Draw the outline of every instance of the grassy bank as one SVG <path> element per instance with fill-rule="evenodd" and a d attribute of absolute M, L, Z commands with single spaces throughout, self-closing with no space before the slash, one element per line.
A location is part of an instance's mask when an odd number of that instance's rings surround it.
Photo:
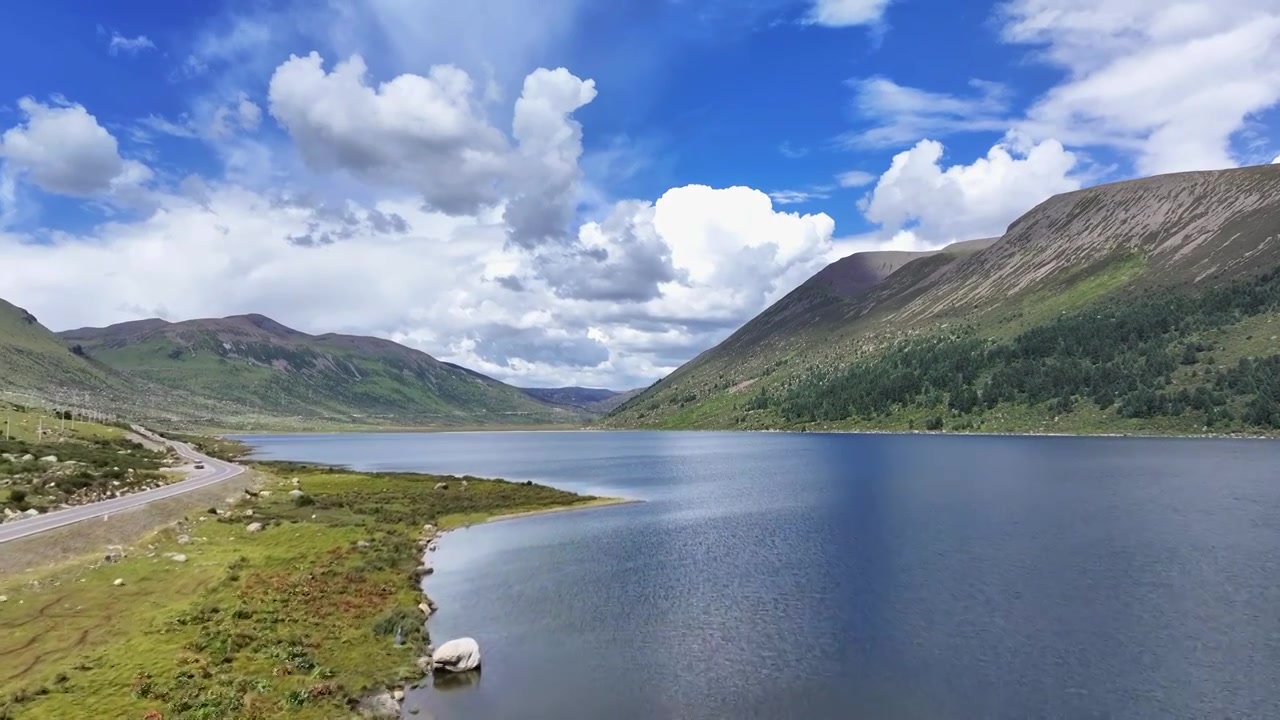
<path fill-rule="evenodd" d="M 421 674 L 415 663 L 425 642 L 417 568 L 422 561 L 417 543 L 426 522 L 448 527 L 502 515 L 589 503 L 596 500 L 533 484 L 406 474 L 368 474 L 316 467 L 270 463 L 258 467 L 263 494 L 246 496 L 229 507 L 205 509 L 127 549 L 117 562 L 82 562 L 41 576 L 0 577 L 0 658 L 0 718 L 98 717 L 187 719 L 232 718 L 330 718 L 347 716 L 353 703 L 370 692 L 407 683 Z M 304 496 L 290 498 L 294 477 Z M 394 642 L 398 630 L 403 633 L 403 646 Z"/>

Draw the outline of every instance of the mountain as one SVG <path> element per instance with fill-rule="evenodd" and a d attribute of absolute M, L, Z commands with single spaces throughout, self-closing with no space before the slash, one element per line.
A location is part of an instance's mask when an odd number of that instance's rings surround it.
<path fill-rule="evenodd" d="M 1280 377 L 1267 376 L 1268 363 L 1280 361 L 1280 276 L 1272 271 L 1280 264 L 1280 165 L 1222 171 L 1174 174 L 1095 187 L 1052 197 L 1016 220 L 1000 238 L 963 244 L 922 256 L 862 252 L 832 264 L 729 337 L 620 408 L 604 424 L 614 426 L 703 427 L 762 427 L 1154 432 L 1263 431 L 1279 425 Z"/>
<path fill-rule="evenodd" d="M 81 348 L 84 354 L 126 376 L 241 409 L 222 421 L 234 424 L 345 423 L 388 425 L 460 425 L 574 421 L 581 413 L 541 402 L 506 384 L 386 339 L 334 334 L 312 335 L 289 328 L 267 317 L 253 314 L 173 323 L 157 319 L 128 322 L 101 328 L 84 328 L 59 333 L 63 343 Z"/>
<path fill-rule="evenodd" d="M 48 383 L 61 388 L 80 391 L 102 389 L 123 383 L 123 379 L 116 376 L 109 370 L 73 353 L 57 336 L 42 325 L 30 312 L 0 299 L 0 370 L 0 389 L 11 392 L 30 391 Z"/>
<path fill-rule="evenodd" d="M 523 392 L 542 402 L 581 409 L 593 413 L 606 414 L 643 391 L 641 389 L 618 391 L 596 388 L 569 387 L 559 388 L 520 388 Z"/>

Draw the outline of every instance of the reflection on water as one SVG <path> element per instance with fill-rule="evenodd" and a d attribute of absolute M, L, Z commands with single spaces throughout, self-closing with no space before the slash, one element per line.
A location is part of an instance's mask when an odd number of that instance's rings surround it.
<path fill-rule="evenodd" d="M 479 686 L 481 675 L 481 670 L 477 670 L 461 673 L 436 672 L 432 676 L 432 688 L 438 692 L 446 692 L 471 689 Z"/>
<path fill-rule="evenodd" d="M 254 438 L 267 456 L 541 481 L 580 491 L 642 498 L 648 502 L 470 528 L 443 536 L 428 589 L 441 606 L 428 625 L 434 642 L 475 636 L 484 652 L 486 681 L 441 693 L 431 686 L 411 693 L 411 702 L 440 718 L 940 718 L 1113 717 L 1136 718 L 1280 717 L 1280 444 L 1258 442 L 1103 439 L 679 433 L 475 434 Z"/>

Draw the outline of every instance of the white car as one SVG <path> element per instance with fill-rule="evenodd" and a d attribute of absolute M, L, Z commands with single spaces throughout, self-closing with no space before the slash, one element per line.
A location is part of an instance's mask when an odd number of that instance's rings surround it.
<path fill-rule="evenodd" d="M 197 470 L 201 470 L 205 469 L 205 464 L 202 462 L 198 462 L 193 466 Z"/>

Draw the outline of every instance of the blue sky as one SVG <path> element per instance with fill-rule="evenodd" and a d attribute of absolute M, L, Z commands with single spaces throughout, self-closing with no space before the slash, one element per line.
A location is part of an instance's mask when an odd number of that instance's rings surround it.
<path fill-rule="evenodd" d="M 992 3 L 925 0 L 547 0 L 111 3 L 51 1 L 15 5 L 0 32 L 0 134 L 0 293 L 58 327 L 115 322 L 142 316 L 187 317 L 259 311 L 306 330 L 381 334 L 507 380 L 537 384 L 644 385 L 715 342 L 834 258 L 870 248 L 924 249 L 1001 231 L 1011 220 L 1052 194 L 1100 182 L 1159 173 L 1265 163 L 1280 155 L 1280 10 L 1272 0 L 1001 0 Z M 193 289 L 178 279 L 183 268 L 224 275 L 216 290 Z"/>

